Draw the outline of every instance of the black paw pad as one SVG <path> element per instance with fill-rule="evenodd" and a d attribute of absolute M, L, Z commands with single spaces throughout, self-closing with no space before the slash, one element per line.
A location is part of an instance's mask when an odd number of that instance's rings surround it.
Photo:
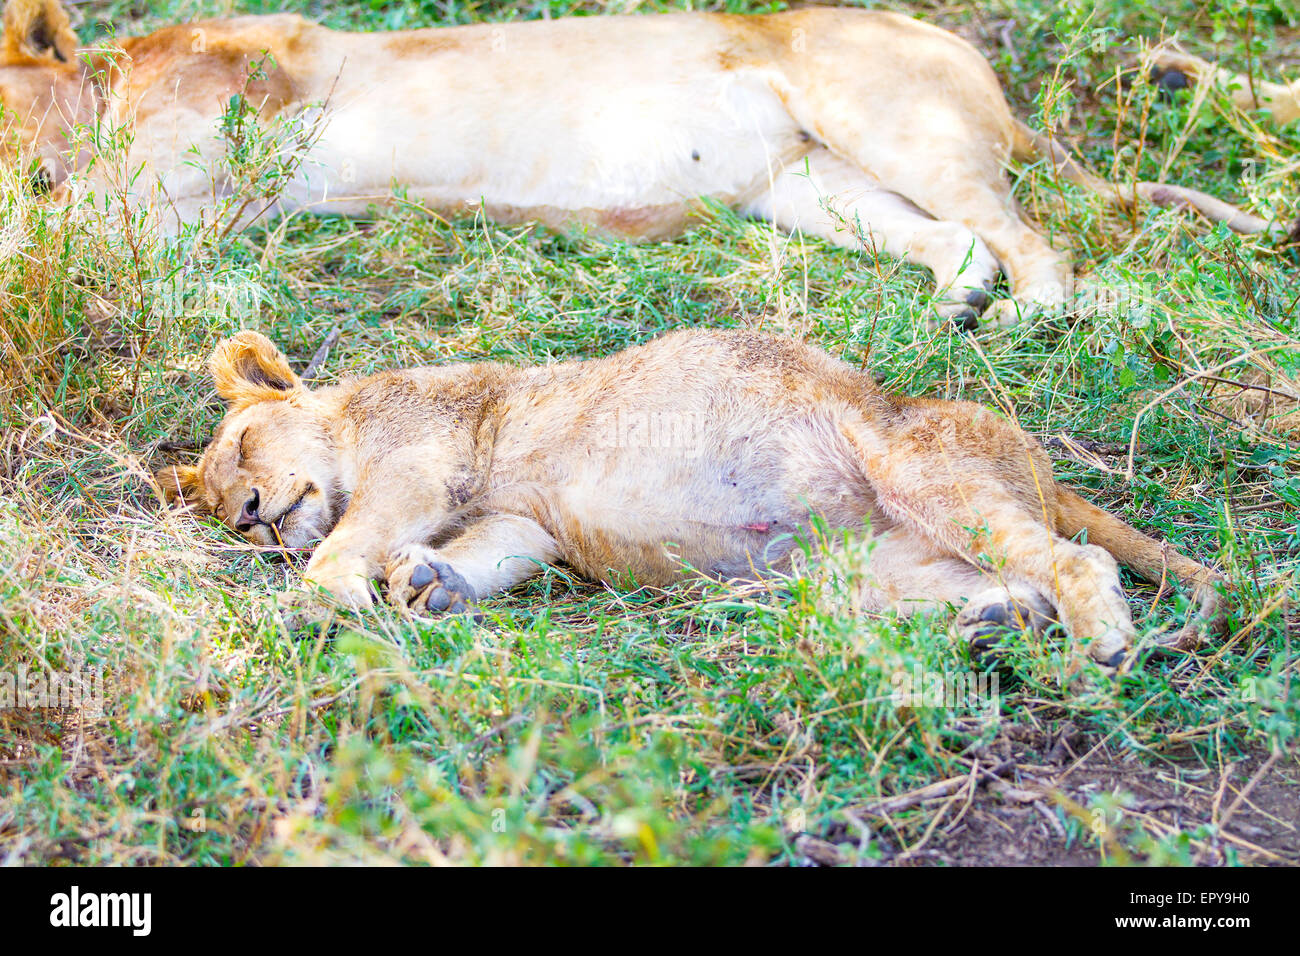
<path fill-rule="evenodd" d="M 469 601 L 475 600 L 476 595 L 465 579 L 448 564 L 444 562 L 431 562 L 430 566 L 437 575 L 439 581 L 449 592 L 463 597 Z"/>
<path fill-rule="evenodd" d="M 433 561 L 415 566 L 410 577 L 410 586 L 416 593 L 416 601 L 427 588 L 429 592 L 423 596 L 423 602 L 428 611 L 435 613 L 449 612 L 459 614 L 472 613 L 474 621 L 482 621 L 484 616 L 471 604 L 476 598 L 475 592 L 465 579 L 446 562 Z"/>
<path fill-rule="evenodd" d="M 431 591 L 426 601 L 426 605 L 430 611 L 439 612 L 446 611 L 451 604 L 452 600 L 445 587 L 439 586 Z"/>
<path fill-rule="evenodd" d="M 977 313 L 981 313 L 986 310 L 991 299 L 988 293 L 980 288 L 969 291 L 965 298 L 965 302 L 972 307 Z"/>
<path fill-rule="evenodd" d="M 984 663 L 999 656 L 1002 652 L 1006 651 L 1008 646 L 1005 640 L 1009 633 L 1003 626 L 994 626 L 979 629 L 968 639 L 968 646 L 971 657 L 976 662 Z"/>
<path fill-rule="evenodd" d="M 979 616 L 979 620 L 1009 627 L 1018 625 L 1018 621 L 1009 605 L 1004 603 L 989 605 L 982 610 Z"/>
<path fill-rule="evenodd" d="M 421 590 L 430 585 L 433 581 L 435 576 L 432 568 L 425 564 L 421 564 L 416 567 L 411 574 L 410 579 L 410 586 L 417 591 Z"/>
<path fill-rule="evenodd" d="M 1176 93 L 1189 87 L 1189 80 L 1186 74 L 1177 69 L 1162 70 L 1158 67 L 1153 67 L 1149 77 L 1150 81 L 1157 85 L 1160 98 L 1164 101 L 1168 102 L 1173 100 Z"/>
<path fill-rule="evenodd" d="M 1124 660 L 1126 655 L 1126 651 L 1120 649 L 1108 659 L 1101 662 L 1104 666 L 1117 669 Z"/>
<path fill-rule="evenodd" d="M 975 330 L 979 327 L 978 316 L 977 312 L 973 309 L 964 309 L 957 313 L 951 318 L 954 325 L 959 331 L 966 332 L 970 332 Z"/>

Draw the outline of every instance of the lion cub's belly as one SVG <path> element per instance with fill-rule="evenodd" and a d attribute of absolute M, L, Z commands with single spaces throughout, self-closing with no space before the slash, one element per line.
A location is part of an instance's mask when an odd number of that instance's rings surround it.
<path fill-rule="evenodd" d="M 735 207 L 765 189 L 774 170 L 806 153 L 814 145 L 792 120 L 766 74 L 757 67 L 725 72 L 716 66 L 716 51 L 704 40 L 666 55 L 653 44 L 589 44 L 567 56 L 527 45 L 509 54 L 458 49 L 392 63 L 387 71 L 345 64 L 338 89 L 330 96 L 330 118 L 292 197 L 321 211 L 351 211 L 400 192 L 445 214 L 483 211 L 500 222 L 536 220 L 557 228 L 586 226 L 627 238 L 659 238 L 682 230 L 694 201 L 704 197 Z M 510 33 L 510 42 L 531 43 L 535 32 Z"/>
<path fill-rule="evenodd" d="M 691 414 L 690 396 L 685 396 L 676 409 L 593 412 L 563 440 L 522 445 L 517 454 L 498 443 L 493 469 L 502 482 L 497 504 L 535 517 L 560 542 L 563 560 L 592 579 L 619 580 L 626 574 L 643 584 L 664 584 L 694 570 L 716 578 L 752 578 L 787 566 L 790 552 L 807 540 L 811 513 L 832 527 L 861 528 L 868 518 L 879 522 L 874 495 L 832 418 L 811 413 L 774 418 L 766 408 L 724 417 L 717 408 Z"/>

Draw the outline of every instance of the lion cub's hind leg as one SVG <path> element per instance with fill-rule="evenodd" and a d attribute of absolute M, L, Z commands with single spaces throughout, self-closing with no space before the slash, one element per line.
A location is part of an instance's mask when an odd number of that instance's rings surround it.
<path fill-rule="evenodd" d="M 894 612 L 904 615 L 962 605 L 973 595 L 986 591 L 989 586 L 988 575 L 972 564 L 960 559 L 911 528 L 899 526 L 873 537 L 867 546 L 865 566 L 861 570 L 852 598 L 856 612 Z M 829 559 L 832 572 L 843 559 L 836 553 Z"/>
<path fill-rule="evenodd" d="M 964 403 L 915 401 L 886 435 L 872 429 L 849 434 L 861 451 L 862 465 L 885 515 L 929 539 L 935 546 L 981 567 L 1001 583 L 1026 585 L 1052 602 L 1074 643 L 1085 645 L 1090 656 L 1107 668 L 1120 665 L 1136 634 L 1113 555 L 1098 546 L 1079 544 L 1058 533 L 1053 523 L 1057 506 L 1050 461 L 1012 424 L 979 407 Z"/>
<path fill-rule="evenodd" d="M 481 620 L 481 615 L 476 608 L 477 592 L 462 575 L 435 550 L 424 546 L 408 546 L 395 553 L 386 567 L 389 597 L 392 603 L 419 615 L 447 613 L 458 614 L 473 614 L 475 620 Z"/>
<path fill-rule="evenodd" d="M 887 506 L 901 507 L 937 540 L 985 567 L 1000 580 L 1021 583 L 1050 598 L 1073 641 L 1086 645 L 1089 656 L 1106 667 L 1118 667 L 1137 636 L 1122 588 L 1115 559 L 1103 548 L 1072 542 L 1045 525 L 1042 513 L 1016 499 L 1001 482 L 975 477 L 945 481 L 937 461 L 929 469 L 936 484 L 928 489 L 914 478 L 900 496 L 893 488 Z"/>
<path fill-rule="evenodd" d="M 537 574 L 558 557 L 559 549 L 554 539 L 533 520 L 514 515 L 494 515 L 475 522 L 450 542 L 437 549 L 421 544 L 407 545 L 394 550 L 389 556 L 385 570 L 390 603 L 417 614 L 470 613 L 480 617 L 474 606 L 477 600 L 515 585 Z"/>
<path fill-rule="evenodd" d="M 974 328 L 987 302 L 999 267 L 996 257 L 978 236 L 962 224 L 934 218 L 901 196 L 888 191 L 861 170 L 820 147 L 807 156 L 807 163 L 800 162 L 780 172 L 764 195 L 743 210 L 745 214 L 767 220 L 787 231 L 801 231 L 852 249 L 866 248 L 925 266 L 934 274 L 936 285 L 936 313 L 966 329 Z"/>
<path fill-rule="evenodd" d="M 996 575 L 961 558 L 914 529 L 900 526 L 876 537 L 867 550 L 867 562 L 854 596 L 857 611 L 875 612 L 894 611 L 904 616 L 954 606 L 960 609 L 953 627 L 958 640 L 967 645 L 976 657 L 982 656 L 1011 636 L 1027 630 L 1038 636 L 1057 620 L 1054 606 L 1035 589 L 1017 582 L 1001 583 Z"/>

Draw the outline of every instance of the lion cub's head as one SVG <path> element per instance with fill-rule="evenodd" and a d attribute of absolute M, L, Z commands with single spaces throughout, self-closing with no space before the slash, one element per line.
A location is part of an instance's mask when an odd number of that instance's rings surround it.
<path fill-rule="evenodd" d="M 228 412 L 197 466 L 166 467 L 155 476 L 170 502 L 180 501 L 198 511 L 213 514 L 256 545 L 307 548 L 326 536 L 346 510 L 348 499 L 338 438 L 336 408 L 307 389 L 275 346 L 258 332 L 244 331 L 218 344 L 209 363 L 218 394 L 229 404 Z"/>

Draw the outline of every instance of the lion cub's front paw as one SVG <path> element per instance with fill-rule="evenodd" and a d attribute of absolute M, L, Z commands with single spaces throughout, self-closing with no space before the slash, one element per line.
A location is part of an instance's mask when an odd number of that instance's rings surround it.
<path fill-rule="evenodd" d="M 477 623 L 484 618 L 474 605 L 476 598 L 474 590 L 463 577 L 434 550 L 423 546 L 413 546 L 400 549 L 390 558 L 386 570 L 389 600 L 396 605 L 418 614 L 447 612 L 472 615 Z"/>
<path fill-rule="evenodd" d="M 312 639 L 328 635 L 338 615 L 338 608 L 320 600 L 320 595 L 304 588 L 280 592 L 276 597 L 277 609 L 288 636 L 297 639 Z"/>

